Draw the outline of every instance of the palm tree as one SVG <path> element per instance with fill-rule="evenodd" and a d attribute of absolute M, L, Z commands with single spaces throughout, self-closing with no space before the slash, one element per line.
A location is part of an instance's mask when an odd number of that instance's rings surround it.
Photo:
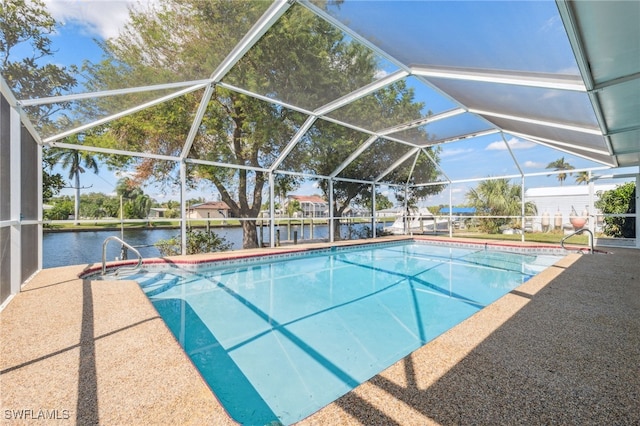
<path fill-rule="evenodd" d="M 545 167 L 548 169 L 552 169 L 555 171 L 564 171 L 573 170 L 575 167 L 565 161 L 564 157 L 561 158 L 550 163 Z M 562 187 L 564 181 L 567 177 L 567 173 L 558 173 L 557 177 Z M 573 173 L 569 172 L 569 176 Z"/>
<path fill-rule="evenodd" d="M 575 179 L 575 182 L 578 184 L 584 184 L 588 183 L 590 179 L 589 172 L 587 171 L 582 171 L 578 173 Z"/>
<path fill-rule="evenodd" d="M 491 179 L 479 182 L 476 188 L 472 188 L 467 192 L 466 197 L 469 204 L 477 209 L 480 215 L 495 216 L 520 216 L 522 205 L 522 193 L 520 185 L 513 185 L 509 183 L 509 179 L 504 178 L 500 179 Z M 490 233 L 494 233 L 498 232 L 500 227 L 507 224 L 515 225 L 520 222 L 518 219 L 499 217 L 497 218 L 486 218 L 480 219 L 481 227 L 486 231 Z M 535 204 L 530 202 L 525 202 L 525 215 L 534 215 L 538 213 Z"/>
<path fill-rule="evenodd" d="M 149 196 L 144 193 L 140 186 L 130 179 L 125 177 L 119 180 L 116 186 L 116 193 L 121 196 L 127 201 L 123 206 L 124 209 L 123 216 L 128 219 L 143 219 L 147 217 L 153 201 Z"/>
<path fill-rule="evenodd" d="M 89 153 L 85 151 L 75 150 L 67 150 L 52 148 L 51 158 L 55 163 L 59 163 L 63 168 L 69 170 L 68 178 L 74 180 L 74 186 L 71 188 L 75 190 L 75 202 L 74 206 L 75 224 L 78 224 L 80 205 L 80 190 L 83 189 L 80 185 L 80 174 L 86 172 L 86 169 L 91 169 L 96 175 L 99 169 L 97 160 Z M 77 134 L 66 138 L 65 142 L 80 145 L 81 143 Z"/>

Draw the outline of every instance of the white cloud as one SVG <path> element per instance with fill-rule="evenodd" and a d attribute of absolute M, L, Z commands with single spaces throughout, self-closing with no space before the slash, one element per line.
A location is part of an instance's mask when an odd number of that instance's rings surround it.
<path fill-rule="evenodd" d="M 522 141 L 516 138 L 512 138 L 506 142 L 512 150 L 533 148 L 535 145 L 534 143 L 526 141 Z M 504 141 L 501 140 L 490 143 L 484 150 L 506 150 L 507 148 Z"/>
<path fill-rule="evenodd" d="M 439 155 L 440 158 L 450 157 L 454 156 L 458 156 L 463 154 L 467 154 L 473 152 L 474 152 L 474 150 L 469 148 L 467 149 L 461 149 L 443 150 Z"/>
<path fill-rule="evenodd" d="M 526 168 L 538 169 L 543 168 L 547 165 L 546 164 L 532 161 L 528 160 L 523 163 L 523 166 Z"/>
<path fill-rule="evenodd" d="M 562 23 L 561 19 L 559 15 L 553 15 L 553 16 L 546 20 L 540 29 L 540 32 L 546 33 L 547 32 L 558 30 L 558 28 L 562 28 Z"/>
<path fill-rule="evenodd" d="M 45 0 L 45 3 L 52 16 L 60 23 L 73 23 L 81 26 L 88 35 L 105 39 L 117 36 L 119 32 L 128 21 L 129 15 L 129 7 L 135 6 L 138 8 L 137 2 L 121 0 L 66 1 L 56 0 Z"/>
<path fill-rule="evenodd" d="M 374 77 L 376 79 L 380 79 L 385 77 L 390 74 L 385 70 L 380 69 L 376 71 Z"/>

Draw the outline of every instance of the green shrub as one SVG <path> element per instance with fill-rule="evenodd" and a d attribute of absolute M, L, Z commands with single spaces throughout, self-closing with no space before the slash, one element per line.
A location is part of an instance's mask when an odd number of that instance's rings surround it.
<path fill-rule="evenodd" d="M 595 207 L 599 209 L 605 214 L 633 214 L 636 212 L 635 193 L 636 188 L 634 182 L 629 182 L 608 191 L 598 191 L 599 200 L 595 203 Z M 613 237 L 635 238 L 635 217 L 605 217 L 603 231 L 605 235 Z"/>
<path fill-rule="evenodd" d="M 231 250 L 233 247 L 232 243 L 211 231 L 187 230 L 187 254 L 194 254 L 214 252 Z M 155 244 L 163 257 L 166 256 L 181 255 L 181 239 L 179 235 L 166 240 L 158 240 Z"/>

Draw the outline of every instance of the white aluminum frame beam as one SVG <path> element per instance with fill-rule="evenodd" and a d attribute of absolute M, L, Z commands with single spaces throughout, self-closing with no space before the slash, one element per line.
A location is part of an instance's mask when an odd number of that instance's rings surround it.
<path fill-rule="evenodd" d="M 586 147 L 555 140 L 544 138 L 506 129 L 503 129 L 503 132 L 529 140 L 533 142 L 539 143 L 557 150 L 563 150 L 562 148 L 566 149 L 566 152 L 572 154 L 580 156 L 601 163 L 603 161 L 594 159 L 588 156 L 588 154 L 581 154 L 574 151 L 577 150 L 605 156 L 609 156 L 608 152 L 594 148 Z"/>
<path fill-rule="evenodd" d="M 432 156 L 429 153 L 425 147 L 424 147 L 420 149 L 422 150 L 422 151 L 436 168 L 437 168 L 441 175 L 445 177 L 449 184 L 452 182 L 449 176 L 447 175 L 438 162 L 436 162 Z"/>
<path fill-rule="evenodd" d="M 398 159 L 390 166 L 374 179 L 374 183 L 379 183 L 379 181 L 398 167 L 408 159 L 412 156 L 416 156 L 417 158 L 417 154 L 422 149 L 418 147 L 415 147 L 406 153 Z M 416 158 L 413 165 L 417 160 Z M 411 172 L 409 176 L 411 178 Z M 413 172 L 413 166 L 412 169 Z"/>
<path fill-rule="evenodd" d="M 181 158 L 177 157 L 143 152 L 127 151 L 118 149 L 97 147 L 88 145 L 71 144 L 60 142 L 53 142 L 46 144 L 49 146 L 59 148 L 82 151 L 95 152 L 116 155 L 125 155 L 133 157 L 148 158 L 167 161 L 179 162 Z"/>
<path fill-rule="evenodd" d="M 464 113 L 468 111 L 463 108 L 457 108 L 451 110 L 419 119 L 413 121 L 408 123 L 405 123 L 382 130 L 378 132 L 379 135 L 384 136 L 405 130 L 420 127 L 427 124 L 444 119 L 450 118 Z"/>
<path fill-rule="evenodd" d="M 245 35 L 231 52 L 227 56 L 224 60 L 211 75 L 211 79 L 216 83 L 221 80 L 242 57 L 269 29 L 291 6 L 291 2 L 284 0 L 275 0 L 261 17 Z"/>
<path fill-rule="evenodd" d="M 258 94 L 242 88 L 233 85 L 225 82 L 221 81 L 216 83 L 216 86 L 248 96 L 259 100 L 286 108 L 310 116 L 314 115 L 313 111 L 297 106 L 287 103 L 281 100 L 275 99 L 262 95 Z"/>
<path fill-rule="evenodd" d="M 408 196 L 408 191 L 409 183 L 414 172 L 417 164 L 418 159 L 418 155 L 416 155 L 413 161 L 409 175 L 405 183 L 405 203 L 407 202 Z"/>
<path fill-rule="evenodd" d="M 467 68 L 443 68 L 418 66 L 414 66 L 410 68 L 412 74 L 428 78 L 439 78 L 490 83 L 522 86 L 542 88 L 563 90 L 583 92 L 587 92 L 587 88 L 581 78 L 572 76 L 541 73 L 496 72 L 483 69 Z"/>
<path fill-rule="evenodd" d="M 512 149 L 505 137 L 504 132 L 500 132 L 501 137 L 509 153 L 517 168 L 521 175 L 521 176 L 525 176 L 524 175 L 523 171 L 517 159 L 514 154 Z"/>
<path fill-rule="evenodd" d="M 583 80 L 601 130 L 602 134 L 608 135 L 609 131 L 606 119 L 605 119 L 599 99 L 595 90 L 595 83 L 591 71 L 591 67 L 587 58 L 583 40 L 578 29 L 579 27 L 572 7 L 569 1 L 563 0 L 556 0 L 556 4 L 561 18 L 579 70 Z M 613 147 L 609 138 L 605 137 L 609 153 L 615 166 L 618 166 L 617 158 L 613 156 L 614 152 Z"/>
<path fill-rule="evenodd" d="M 4 96 L 11 108 L 15 108 L 18 113 L 19 113 L 22 123 L 32 135 L 37 144 L 42 144 L 42 140 L 40 134 L 36 130 L 26 112 L 23 110 L 22 105 L 15 97 L 12 91 L 0 73 L 0 91 Z"/>
<path fill-rule="evenodd" d="M 86 130 L 90 129 L 109 122 L 126 116 L 145 109 L 165 102 L 172 99 L 176 98 L 204 87 L 206 85 L 196 85 L 145 103 L 128 109 L 92 122 L 69 130 L 47 138 L 43 140 L 43 143 L 49 143 Z"/>
<path fill-rule="evenodd" d="M 268 30 L 286 11 L 291 5 L 290 3 L 282 0 L 278 0 L 273 2 L 261 17 L 220 64 L 210 77 L 210 82 L 216 83 L 221 80 L 244 55 Z M 180 157 L 184 159 L 188 156 L 207 108 L 214 91 L 214 86 L 210 83 L 201 101 L 195 116 Z"/>
<path fill-rule="evenodd" d="M 399 70 L 358 89 L 319 108 L 314 111 L 314 114 L 318 116 L 323 116 L 348 104 L 375 92 L 408 76 L 408 72 L 401 70 Z"/>
<path fill-rule="evenodd" d="M 461 135 L 454 137 L 435 141 L 431 141 L 427 144 L 421 146 L 423 147 L 439 145 L 442 145 L 462 140 L 480 137 L 489 135 L 501 132 L 502 130 L 496 127 L 489 129 L 476 132 L 472 132 L 467 134 Z"/>
<path fill-rule="evenodd" d="M 187 158 L 182 160 L 183 162 L 189 164 L 199 164 L 218 167 L 221 167 L 229 169 L 244 170 L 258 172 L 267 173 L 271 172 L 269 169 L 258 167 L 239 164 L 224 163 L 213 161 L 198 159 Z M 178 158 L 177 161 L 181 161 Z"/>
<path fill-rule="evenodd" d="M 311 0 L 297 0 L 297 2 L 305 7 L 315 14 L 323 19 L 332 25 L 350 36 L 354 40 L 365 46 L 379 56 L 384 58 L 402 70 L 410 72 L 410 67 L 407 66 L 402 62 L 391 56 L 369 40 L 364 37 L 324 10 L 313 4 Z"/>
<path fill-rule="evenodd" d="M 361 145 L 331 173 L 330 178 L 334 178 L 341 172 L 364 151 L 375 142 L 379 138 L 376 136 L 371 136 Z"/>
<path fill-rule="evenodd" d="M 10 214 L 11 226 L 9 236 L 10 266 L 10 271 L 9 275 L 10 283 L 10 293 L 13 295 L 19 293 L 22 283 L 22 269 L 23 265 L 22 252 L 22 204 L 21 197 L 22 187 L 21 136 L 21 117 L 15 106 L 9 109 L 9 147 L 10 145 L 9 184 Z"/>
<path fill-rule="evenodd" d="M 186 159 L 192 147 L 194 141 L 196 137 L 201 123 L 208 106 L 208 104 L 214 92 L 214 88 L 212 84 L 209 84 L 206 88 L 199 105 L 194 118 L 179 158 Z"/>
<path fill-rule="evenodd" d="M 54 103 L 68 102 L 87 99 L 93 99 L 103 97 L 117 96 L 136 93 L 172 89 L 193 86 L 199 86 L 203 87 L 211 82 L 208 79 L 162 84 L 110 90 L 94 92 L 88 92 L 66 95 L 33 99 L 27 99 L 19 100 L 19 103 L 25 106 L 36 106 Z"/>
<path fill-rule="evenodd" d="M 307 132 L 315 122 L 317 118 L 314 116 L 309 116 L 293 137 L 289 142 L 285 148 L 278 157 L 273 163 L 269 169 L 271 172 L 275 170 L 289 154 L 291 151 L 297 144 Z"/>

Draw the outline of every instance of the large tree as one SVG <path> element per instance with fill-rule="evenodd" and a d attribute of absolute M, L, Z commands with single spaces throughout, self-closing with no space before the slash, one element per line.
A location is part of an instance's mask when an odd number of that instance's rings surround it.
<path fill-rule="evenodd" d="M 28 99 L 57 96 L 65 93 L 78 84 L 75 75 L 78 69 L 74 66 L 64 67 L 51 60 L 53 53 L 50 36 L 55 32 L 56 23 L 41 0 L 5 0 L 0 3 L 0 63 L 3 77 L 18 99 Z M 66 103 L 41 105 L 36 107 L 26 107 L 34 125 L 41 133 L 51 132 L 57 127 L 53 117 L 70 105 Z M 59 193 L 65 184 L 61 174 L 52 172 L 55 161 L 49 158 L 49 151 L 45 148 L 43 158 L 43 199 L 46 200 Z"/>
<path fill-rule="evenodd" d="M 93 89 L 105 89 L 208 77 L 265 10 L 264 3 L 215 0 L 162 0 L 153 11 L 132 11 L 132 21 L 119 37 L 104 44 L 106 59 L 91 68 Z M 308 109 L 320 107 L 373 81 L 378 71 L 377 60 L 371 52 L 301 6 L 293 5 L 278 21 L 244 56 L 223 79 L 226 83 Z M 242 220 L 245 248 L 256 247 L 258 242 L 255 219 L 259 214 L 269 176 L 259 169 L 269 168 L 280 155 L 306 119 L 305 115 L 282 106 L 263 101 L 217 85 L 208 105 L 189 155 L 197 159 L 229 164 L 230 168 L 198 164 L 190 165 L 189 178 L 210 181 L 234 215 Z M 93 142 L 106 146 L 179 156 L 203 92 L 194 92 L 112 123 L 102 129 L 101 137 Z M 300 146 L 313 145 L 313 152 L 302 153 L 296 148 L 287 159 L 286 170 L 311 172 L 326 176 L 335 170 L 367 137 L 357 132 L 331 123 L 319 120 L 300 142 Z M 355 106 L 350 114 L 369 115 L 368 124 L 383 128 L 404 120 L 420 118 L 423 105 L 413 102 L 413 92 L 401 82 L 375 93 Z M 176 169 L 174 164 L 147 159 L 120 158 L 110 160 L 116 167 L 134 166 L 140 179 L 167 180 Z M 370 196 L 370 185 L 337 181 L 334 187 L 334 216 L 340 216 L 352 200 Z M 348 167 L 363 179 L 373 179 L 394 160 L 390 151 L 379 149 L 376 156 L 358 159 Z M 295 187 L 301 178 L 278 175 L 278 187 Z M 91 106 L 97 109 L 112 109 L 115 100 L 103 97 Z M 321 179 L 319 187 L 328 195 L 328 182 Z M 407 182 L 410 178 L 406 175 L 396 175 L 396 182 Z M 434 175 L 434 167 L 427 162 L 428 174 Z M 426 193 L 434 188 L 420 190 Z"/>

